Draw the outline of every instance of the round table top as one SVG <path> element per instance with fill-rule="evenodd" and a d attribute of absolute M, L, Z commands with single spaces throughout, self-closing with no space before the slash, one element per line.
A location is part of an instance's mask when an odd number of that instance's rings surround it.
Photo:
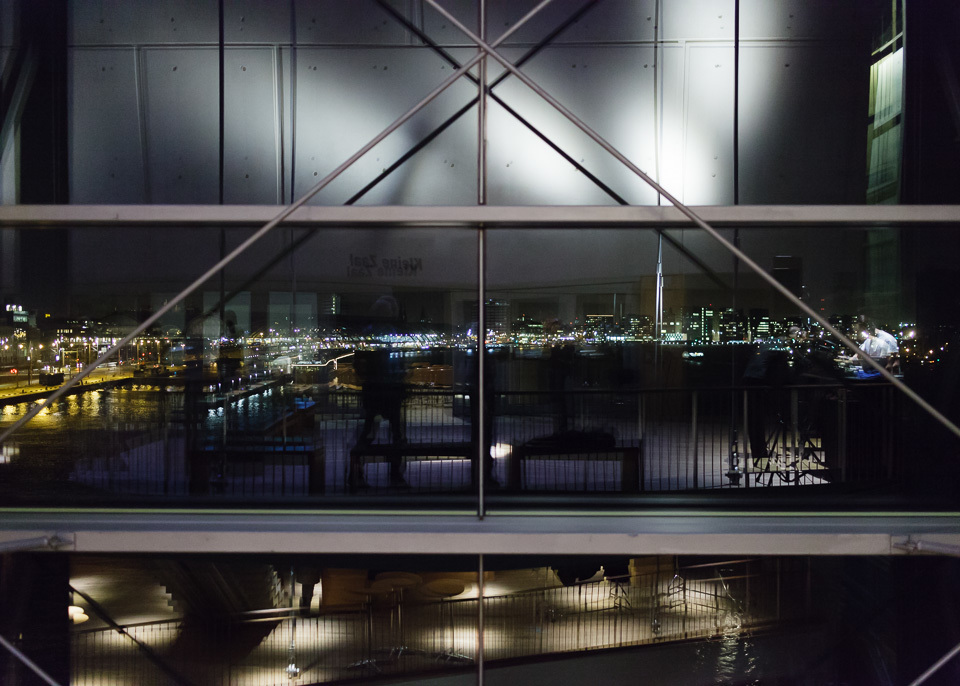
<path fill-rule="evenodd" d="M 453 578 L 441 578 L 426 583 L 422 589 L 425 595 L 427 595 L 444 598 L 451 597 L 462 594 L 466 587 L 464 582 Z"/>
<path fill-rule="evenodd" d="M 422 584 L 422 579 L 419 575 L 403 572 L 386 572 L 377 575 L 369 587 L 380 592 L 385 592 L 396 591 L 415 587 Z"/>

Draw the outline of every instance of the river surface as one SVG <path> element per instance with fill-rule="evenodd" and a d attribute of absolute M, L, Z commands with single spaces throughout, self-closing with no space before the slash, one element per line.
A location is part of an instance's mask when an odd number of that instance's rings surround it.
<path fill-rule="evenodd" d="M 87 391 L 58 399 L 43 409 L 10 438 L 21 453 L 43 458 L 58 455 L 72 455 L 98 448 L 110 449 L 118 435 L 156 433 L 170 427 L 182 424 L 185 418 L 185 395 L 182 388 L 153 386 L 131 382 L 118 387 Z M 193 412 L 204 434 L 222 435 L 226 420 L 228 431 L 257 432 L 283 416 L 282 408 L 293 409 L 296 396 L 286 387 L 272 387 L 217 407 L 201 406 Z M 29 401 L 0 407 L 0 430 L 10 426 L 30 411 L 38 403 Z M 215 397 L 205 393 L 200 402 L 210 403 Z"/>

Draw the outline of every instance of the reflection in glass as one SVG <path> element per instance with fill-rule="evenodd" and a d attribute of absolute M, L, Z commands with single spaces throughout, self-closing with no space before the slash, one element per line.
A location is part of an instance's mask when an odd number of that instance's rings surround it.
<path fill-rule="evenodd" d="M 488 230 L 485 387 L 479 388 L 475 231 L 438 229 L 321 231 L 291 228 L 265 238 L 262 252 L 242 256 L 220 282 L 206 285 L 129 343 L 67 396 L 40 408 L 48 393 L 94 360 L 176 292 L 174 266 L 117 269 L 108 275 L 88 266 L 75 272 L 73 316 L 27 321 L 1 342 L 6 366 L 2 426 L 7 427 L 36 408 L 39 414 L 4 446 L 4 463 L 15 502 L 53 492 L 83 503 L 139 497 L 274 501 L 321 497 L 407 500 L 422 494 L 466 495 L 475 492 L 481 467 L 495 500 L 558 494 L 627 498 L 648 492 L 858 484 L 882 487 L 927 470 L 903 458 L 902 444 L 935 435 L 903 421 L 915 410 L 860 357 L 873 348 L 849 349 L 762 280 L 736 263 L 708 237 L 693 230 Z M 874 356 L 927 398 L 945 397 L 952 331 L 939 286 L 929 278 L 949 271 L 931 251 L 932 229 L 908 238 L 898 229 L 753 228 L 735 233 L 745 254 L 852 339 L 885 331 L 897 351 Z M 88 232 L 74 242 L 75 251 L 112 261 L 123 248 L 108 240 L 95 247 Z M 194 241 L 194 261 L 212 259 L 218 250 L 215 240 Z M 245 237 L 240 229 L 226 234 L 227 247 Z M 157 250 L 177 244 L 152 237 Z M 172 231 L 171 240 L 187 240 L 189 234 Z"/>
<path fill-rule="evenodd" d="M 901 682 L 939 655 L 934 635 L 949 612 L 942 602 L 950 560 L 869 558 L 683 557 L 663 556 L 622 556 L 484 557 L 483 600 L 483 667 L 491 678 L 518 683 L 533 662 L 539 676 L 567 683 L 587 683 L 597 673 L 623 684 L 643 673 L 649 683 L 778 682 L 802 674 L 813 683 L 840 682 L 849 675 Z M 63 618 L 72 604 L 90 618 L 72 626 L 66 636 L 71 684 L 125 683 L 285 684 L 295 672 L 305 683 L 441 677 L 475 680 L 479 662 L 478 620 L 479 584 L 476 558 L 452 556 L 205 556 L 72 556 L 69 567 L 70 600 L 63 598 Z M 900 608 L 894 599 L 904 582 L 915 587 L 914 602 Z"/>
<path fill-rule="evenodd" d="M 52 489 L 67 499 L 102 502 L 134 496 L 265 499 L 351 493 L 469 490 L 472 486 L 469 400 L 454 404 L 453 386 L 472 387 L 467 359 L 477 338 L 467 319 L 475 302 L 475 244 L 473 232 L 439 231 L 327 231 L 313 236 L 302 229 L 278 230 L 224 271 L 223 279 L 206 285 L 169 312 L 15 434 L 5 454 L 23 498 Z M 191 264 L 216 261 L 217 240 L 198 241 L 193 233 L 173 230 L 165 236 L 145 231 L 143 245 L 171 257 L 140 267 L 124 258 L 126 241 L 80 234 L 72 246 L 78 255 L 122 266 L 106 274 L 85 261 L 72 286 L 75 309 L 70 317 L 31 320 L 3 340 L 5 361 L 17 370 L 5 376 L 3 429 L 11 425 L 136 327 L 191 277 Z M 226 233 L 226 249 L 244 238 L 243 230 Z M 173 256 L 189 244 L 190 260 L 178 265 Z"/>

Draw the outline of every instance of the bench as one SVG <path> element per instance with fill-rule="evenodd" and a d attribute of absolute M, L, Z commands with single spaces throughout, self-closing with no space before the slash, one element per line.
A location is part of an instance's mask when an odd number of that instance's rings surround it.
<path fill-rule="evenodd" d="M 207 491 L 208 485 L 215 485 L 213 481 L 207 481 L 204 475 L 210 474 L 214 465 L 222 465 L 222 477 L 263 478 L 268 469 L 285 468 L 305 468 L 307 472 L 307 491 L 311 494 L 322 494 L 325 489 L 325 452 L 323 446 L 301 437 L 290 437 L 285 441 L 280 438 L 245 436 L 232 437 L 225 445 L 218 445 L 214 442 L 207 442 L 198 449 L 191 451 L 191 492 L 202 493 Z"/>
<path fill-rule="evenodd" d="M 514 447 L 508 469 L 508 487 L 512 490 L 575 491 L 579 492 L 613 490 L 628 493 L 638 493 L 641 489 L 641 451 L 639 447 L 603 447 L 595 449 L 572 446 L 567 449 L 559 445 L 526 446 Z M 608 482 L 596 475 L 597 466 L 606 463 L 620 463 L 619 481 L 610 488 L 605 488 Z M 591 477 L 589 471 L 595 472 Z"/>
<path fill-rule="evenodd" d="M 403 468 L 405 463 L 411 461 L 430 461 L 450 459 L 469 460 L 475 456 L 475 444 L 467 442 L 404 443 L 399 444 L 383 443 L 373 443 L 354 446 L 351 450 L 348 464 L 347 481 L 348 488 L 353 491 L 365 484 L 364 468 L 367 464 L 388 462 L 391 466 L 391 481 L 399 485 L 403 480 Z"/>

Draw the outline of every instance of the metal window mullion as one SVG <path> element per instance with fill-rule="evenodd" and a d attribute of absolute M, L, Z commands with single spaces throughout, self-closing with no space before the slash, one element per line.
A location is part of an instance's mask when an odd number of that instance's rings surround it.
<path fill-rule="evenodd" d="M 698 479 L 699 475 L 698 464 L 699 455 L 698 448 L 698 391 L 694 390 L 692 394 L 691 405 L 690 446 L 688 450 L 689 457 L 692 461 L 694 488 L 699 488 Z"/>
<path fill-rule="evenodd" d="M 477 171 L 478 181 L 478 205 L 485 205 L 487 201 L 486 194 L 487 190 L 486 149 L 487 127 L 487 58 L 485 53 L 479 63 L 478 96 L 478 167 Z M 480 0 L 478 4 L 478 21 L 480 36 L 486 41 L 486 0 Z"/>
<path fill-rule="evenodd" d="M 789 439 L 787 449 L 791 451 L 794 462 L 792 464 L 797 473 L 796 485 L 801 485 L 801 478 L 803 450 L 802 438 L 800 434 L 799 417 L 799 393 L 798 389 L 794 388 L 790 390 L 790 414 Z M 786 466 L 791 467 L 791 462 L 788 458 Z"/>
<path fill-rule="evenodd" d="M 486 384 L 486 290 L 486 229 L 481 225 L 478 229 L 478 390 L 477 396 L 479 405 L 475 414 L 478 424 L 477 468 L 478 500 L 478 518 L 483 519 L 485 512 L 485 476 L 488 460 L 492 460 L 492 456 L 488 455 Z M 478 140 L 477 197 L 478 205 L 486 205 L 486 148 L 487 60 L 485 52 L 479 63 L 478 100 Z M 486 0 L 481 0 L 478 4 L 478 24 L 480 35 L 486 39 Z M 482 653 L 482 555 L 480 559 L 481 571 L 480 615 L 481 622 L 480 651 L 481 661 L 478 671 L 478 683 L 483 684 Z"/>
<path fill-rule="evenodd" d="M 477 680 L 478 686 L 483 686 L 484 680 L 484 626 L 485 622 L 484 607 L 484 557 L 482 553 L 478 557 L 478 598 L 477 621 L 477 658 L 476 662 L 477 666 Z"/>
<path fill-rule="evenodd" d="M 478 442 L 476 448 L 476 469 L 478 489 L 478 518 L 483 519 L 485 512 L 485 472 L 487 456 L 486 446 L 487 442 L 486 431 L 486 326 L 487 322 L 486 311 L 486 229 L 481 225 L 478 229 L 477 259 L 478 275 L 478 318 L 477 351 L 478 358 L 477 371 L 477 391 L 475 395 L 478 406 L 473 413 L 478 424 L 476 431 Z"/>

